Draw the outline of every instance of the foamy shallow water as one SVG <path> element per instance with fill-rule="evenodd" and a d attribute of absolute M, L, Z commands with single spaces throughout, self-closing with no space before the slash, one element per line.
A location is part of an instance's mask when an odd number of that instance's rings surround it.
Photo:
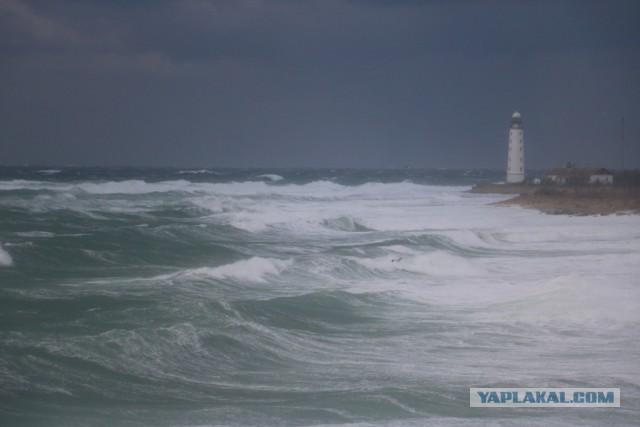
<path fill-rule="evenodd" d="M 636 216 L 588 217 L 551 216 L 520 208 L 488 206 L 504 196 L 467 194 L 469 174 L 363 171 L 355 179 L 343 171 L 241 171 L 228 178 L 223 170 L 156 171 L 152 180 L 143 171 L 123 176 L 68 178 L 64 169 L 45 181 L 42 175 L 12 176 L 0 181 L 0 293 L 2 306 L 0 329 L 0 417 L 16 425 L 487 425 L 632 425 L 640 416 L 640 339 L 640 219 Z M 469 408 L 469 387 L 621 387 L 621 409 L 485 410 Z"/>

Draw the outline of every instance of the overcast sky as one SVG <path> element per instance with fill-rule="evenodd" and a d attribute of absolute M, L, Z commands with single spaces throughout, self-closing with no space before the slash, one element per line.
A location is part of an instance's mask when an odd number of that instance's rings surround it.
<path fill-rule="evenodd" d="M 525 159 L 527 168 L 547 168 L 573 161 L 581 165 L 621 168 L 621 120 L 624 116 L 625 167 L 640 167 L 640 0 L 517 1 L 317 0 L 0 0 L 0 164 L 115 165 L 257 167 L 382 167 L 505 168 L 509 120 L 514 110 L 522 113 L 525 132 Z"/>

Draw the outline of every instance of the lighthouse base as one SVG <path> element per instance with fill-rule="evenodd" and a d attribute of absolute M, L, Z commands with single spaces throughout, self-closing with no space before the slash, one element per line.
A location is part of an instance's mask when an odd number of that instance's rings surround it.
<path fill-rule="evenodd" d="M 508 173 L 507 176 L 506 183 L 523 183 L 525 179 L 524 174 L 522 173 Z"/>

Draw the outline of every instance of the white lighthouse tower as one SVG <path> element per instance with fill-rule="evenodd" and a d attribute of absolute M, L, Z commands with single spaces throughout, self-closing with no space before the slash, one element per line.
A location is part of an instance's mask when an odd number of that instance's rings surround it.
<path fill-rule="evenodd" d="M 523 133 L 522 118 L 520 112 L 515 112 L 512 116 L 509 132 L 508 153 L 507 175 L 506 182 L 509 183 L 520 183 L 524 182 L 524 152 Z"/>

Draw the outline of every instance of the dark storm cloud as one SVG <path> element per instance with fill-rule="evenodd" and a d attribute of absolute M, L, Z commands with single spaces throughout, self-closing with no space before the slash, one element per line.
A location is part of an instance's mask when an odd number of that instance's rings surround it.
<path fill-rule="evenodd" d="M 531 166 L 545 167 L 569 160 L 615 166 L 616 117 L 626 115 L 629 144 L 638 139 L 640 38 L 637 26 L 640 8 L 636 2 L 545 1 L 537 2 L 487 1 L 242 0 L 126 1 L 1 0 L 0 5 L 0 125 L 3 163 L 184 164 L 251 166 L 359 166 L 502 167 L 508 118 L 518 108 L 525 118 L 527 157 Z M 640 149 L 631 147 L 629 152 L 636 164 L 640 163 Z"/>

